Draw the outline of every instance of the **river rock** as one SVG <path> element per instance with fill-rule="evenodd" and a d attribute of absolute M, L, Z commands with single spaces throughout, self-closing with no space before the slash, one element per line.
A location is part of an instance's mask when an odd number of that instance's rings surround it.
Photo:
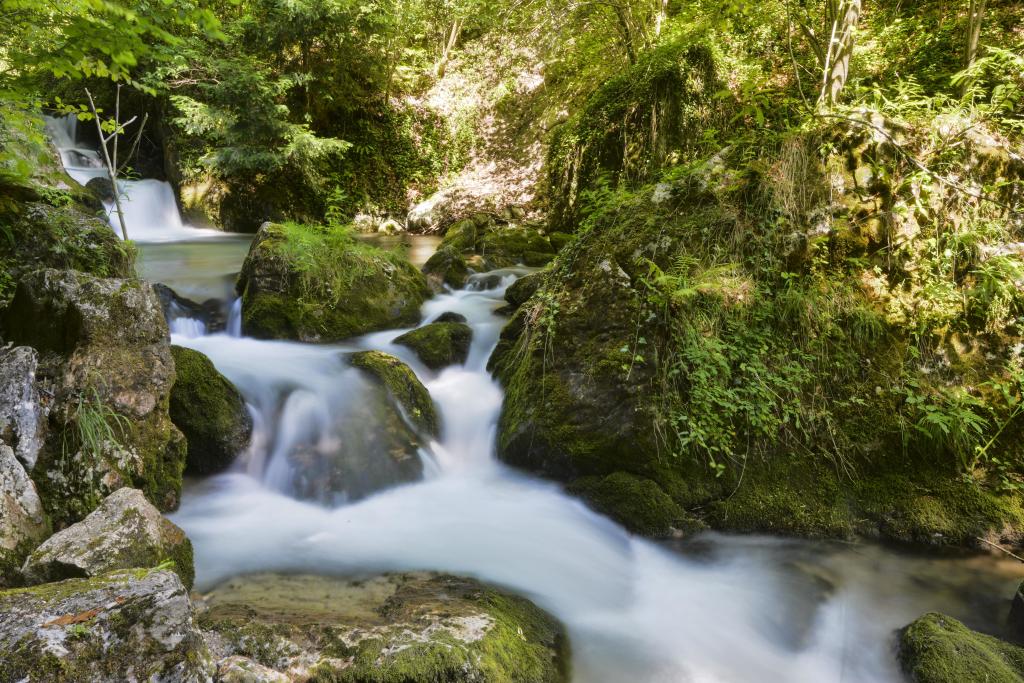
<path fill-rule="evenodd" d="M 390 575 L 355 581 L 314 576 L 261 574 L 233 579 L 206 594 L 200 621 L 215 656 L 221 663 L 241 656 L 295 680 L 370 681 L 439 681 L 454 682 L 505 681 L 555 682 L 568 680 L 568 643 L 564 630 L 553 618 L 524 599 L 469 579 L 443 575 L 418 573 Z"/>
<path fill-rule="evenodd" d="M 0 441 L 0 587 L 13 584 L 18 580 L 20 567 L 26 555 L 47 536 L 49 528 L 42 504 L 32 481 L 10 447 Z"/>
<path fill-rule="evenodd" d="M 377 351 L 367 351 L 353 354 L 350 360 L 353 366 L 363 371 L 386 388 L 389 394 L 401 407 L 403 412 L 412 422 L 416 428 L 426 434 L 436 436 L 439 431 L 439 422 L 433 402 L 428 391 L 408 365 L 392 355 Z"/>
<path fill-rule="evenodd" d="M 0 593 L 0 680 L 63 683 L 122 683 L 126 681 L 149 681 L 155 683 L 207 683 L 215 671 L 205 643 L 194 622 L 194 611 L 187 591 L 175 572 L 160 570 L 126 570 L 86 579 L 75 579 Z"/>
<path fill-rule="evenodd" d="M 358 241 L 343 228 L 329 229 L 305 226 L 266 223 L 259 230 L 250 248 L 236 286 L 242 297 L 242 326 L 245 333 L 259 338 L 288 339 L 315 342 L 337 341 L 363 333 L 418 322 L 420 305 L 429 297 L 429 288 L 423 275 L 403 257 Z"/>
<path fill-rule="evenodd" d="M 520 277 L 507 288 L 504 295 L 505 300 L 513 307 L 517 308 L 523 304 L 533 296 L 539 289 L 543 281 L 544 273 L 540 272 L 536 272 Z"/>
<path fill-rule="evenodd" d="M 191 586 L 194 575 L 191 544 L 182 530 L 161 515 L 138 489 L 122 488 L 108 496 L 101 505 L 84 519 L 50 537 L 27 558 L 22 573 L 27 583 L 35 584 L 71 578 L 95 577 L 119 569 L 154 567 L 169 559 L 187 588 Z"/>
<path fill-rule="evenodd" d="M 419 452 L 435 433 L 437 421 L 429 395 L 409 368 L 392 356 L 377 352 L 353 354 L 352 364 L 363 371 L 349 376 L 351 398 L 332 411 L 328 437 L 293 445 L 289 454 L 291 491 L 298 498 L 315 500 L 331 505 L 355 501 L 390 487 L 422 480 L 423 462 Z"/>
<path fill-rule="evenodd" d="M 185 460 L 185 440 L 167 415 L 174 372 L 167 327 L 159 300 L 148 283 L 136 280 L 104 279 L 77 272 L 46 269 L 23 277 L 2 319 L 5 336 L 16 344 L 33 346 L 39 353 L 38 379 L 54 389 L 46 439 L 32 474 L 47 511 L 58 528 L 82 519 L 111 492 L 126 485 L 140 488 L 160 510 L 174 509 L 178 503 Z"/>
<path fill-rule="evenodd" d="M 459 251 L 450 246 L 440 246 L 424 265 L 422 269 L 431 287 L 436 291 L 441 291 L 446 286 L 457 289 L 464 285 L 470 273 L 466 260 Z"/>
<path fill-rule="evenodd" d="M 467 323 L 467 318 L 463 315 L 452 311 L 448 311 L 443 313 L 433 320 L 432 322 L 439 323 Z"/>
<path fill-rule="evenodd" d="M 10 349 L 0 349 L 0 439 L 13 446 L 15 454 L 28 471 L 32 471 L 45 437 L 48 412 L 48 406 L 42 399 L 36 379 L 38 364 L 38 354 L 33 348 L 23 346 Z"/>
<path fill-rule="evenodd" d="M 176 377 L 170 396 L 170 416 L 173 423 L 182 431 L 187 441 L 187 472 L 200 475 L 219 472 L 229 467 L 237 455 L 248 446 L 253 426 L 245 401 L 237 389 L 222 375 L 218 372 L 208 357 L 198 351 L 173 345 L 171 349 L 175 361 Z"/>
<path fill-rule="evenodd" d="M 452 322 L 435 322 L 413 330 L 396 338 L 393 343 L 411 348 L 424 364 L 431 369 L 436 370 L 452 365 L 466 363 L 472 339 L 472 330 L 466 323 Z"/>
<path fill-rule="evenodd" d="M 1018 683 L 1024 680 L 1024 649 L 993 637 L 972 631 L 955 619 L 938 613 L 929 613 L 912 623 L 901 632 L 899 640 L 899 658 L 908 679 L 914 683 L 962 683 L 968 681 L 986 681 L 992 683 Z"/>

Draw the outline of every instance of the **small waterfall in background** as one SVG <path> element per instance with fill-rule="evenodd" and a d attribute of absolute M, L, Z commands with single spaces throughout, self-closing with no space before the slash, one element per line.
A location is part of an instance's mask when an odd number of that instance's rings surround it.
<path fill-rule="evenodd" d="M 198 229 L 185 224 L 180 215 L 173 188 L 168 182 L 152 179 L 119 180 L 118 185 L 129 239 L 140 242 L 155 242 L 178 241 L 223 235 L 219 231 Z M 79 121 L 73 114 L 65 117 L 45 117 L 47 131 L 60 156 L 66 172 L 77 182 L 84 185 L 97 178 L 107 178 L 108 174 L 100 150 L 80 145 L 78 131 Z M 110 224 L 120 237 L 120 226 L 114 202 L 104 202 Z"/>

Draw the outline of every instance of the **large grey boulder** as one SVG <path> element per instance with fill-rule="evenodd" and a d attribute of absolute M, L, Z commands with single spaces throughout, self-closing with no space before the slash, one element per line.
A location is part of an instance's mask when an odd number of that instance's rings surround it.
<path fill-rule="evenodd" d="M 0 681 L 28 681 L 32 683 L 123 683 L 127 681 L 146 681 L 152 683 L 205 683 L 212 680 L 214 667 L 204 640 L 194 622 L 194 611 L 187 591 L 175 573 L 163 570 L 125 570 L 90 579 L 76 579 L 0 593 Z"/>
<path fill-rule="evenodd" d="M 8 349 L 0 349 L 0 438 L 12 446 L 16 455 L 28 471 L 32 471 L 45 437 L 48 409 L 41 399 L 36 379 L 38 364 L 38 353 L 33 349 L 25 346 Z"/>
<path fill-rule="evenodd" d="M 0 586 L 9 585 L 17 580 L 19 568 L 26 555 L 45 538 L 48 532 L 48 525 L 41 501 L 33 483 L 10 447 L 0 442 Z"/>
<path fill-rule="evenodd" d="M 137 280 L 97 278 L 80 272 L 46 269 L 24 276 L 19 282 L 14 298 L 0 320 L 5 338 L 19 345 L 31 346 L 39 352 L 38 376 L 52 388 L 47 435 L 31 473 L 49 515 L 57 528 L 82 520 L 108 494 L 124 485 L 139 488 L 163 511 L 177 508 L 185 460 L 185 440 L 168 416 L 170 391 L 175 378 L 167 328 L 160 302 L 149 283 Z"/>
<path fill-rule="evenodd" d="M 50 537 L 29 556 L 24 565 L 22 573 L 27 583 L 35 584 L 71 578 L 92 577 L 121 569 L 154 567 L 169 559 L 186 586 L 190 588 L 194 575 L 191 543 L 181 529 L 168 520 L 136 489 L 122 488 L 108 496 L 101 505 L 83 520 Z"/>

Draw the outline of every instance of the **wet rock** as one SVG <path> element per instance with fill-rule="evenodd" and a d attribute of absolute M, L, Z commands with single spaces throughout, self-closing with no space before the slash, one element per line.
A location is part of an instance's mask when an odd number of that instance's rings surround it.
<path fill-rule="evenodd" d="M 446 285 L 454 289 L 462 288 L 470 274 L 468 265 L 459 251 L 450 246 L 441 246 L 425 263 L 422 270 L 430 285 L 435 291 L 439 291 Z"/>
<path fill-rule="evenodd" d="M 465 578 L 419 573 L 380 576 L 356 582 L 315 576 L 261 574 L 231 580 L 206 594 L 200 622 L 219 661 L 242 657 L 297 680 L 372 681 L 527 681 L 542 683 L 568 680 L 568 643 L 563 629 L 554 619 L 524 599 Z"/>
<path fill-rule="evenodd" d="M 537 292 L 543 281 L 544 273 L 538 272 L 526 275 L 518 279 L 506 289 L 504 297 L 507 302 L 512 306 L 517 308 L 523 304 Z"/>
<path fill-rule="evenodd" d="M 164 311 L 165 318 L 170 321 L 180 317 L 187 317 L 203 322 L 207 333 L 217 333 L 225 330 L 227 322 L 226 308 L 224 302 L 218 299 L 209 299 L 200 304 L 179 295 L 171 288 L 161 283 L 154 283 L 153 288 L 160 300 Z"/>
<path fill-rule="evenodd" d="M 467 319 L 464 315 L 454 312 L 449 311 L 443 313 L 433 320 L 432 322 L 439 323 L 466 323 Z"/>
<path fill-rule="evenodd" d="M 411 348 L 426 366 L 435 370 L 455 364 L 462 364 L 467 360 L 472 338 L 472 330 L 466 323 L 448 322 L 435 322 L 413 330 L 396 338 L 393 343 Z"/>
<path fill-rule="evenodd" d="M 148 681 L 170 683 L 198 683 L 211 681 L 214 668 L 205 643 L 194 622 L 194 611 L 185 587 L 174 572 L 159 570 L 127 570 L 87 579 L 75 579 L 0 593 L 0 681 L 120 683 L 127 681 Z"/>
<path fill-rule="evenodd" d="M 351 360 L 352 365 L 362 370 L 385 388 L 389 394 L 401 407 L 403 412 L 417 429 L 427 434 L 437 436 L 439 429 L 439 422 L 434 405 L 429 393 L 410 368 L 400 360 L 392 355 L 377 351 L 367 351 L 353 354 Z"/>
<path fill-rule="evenodd" d="M 10 447 L 0 442 L 0 587 L 15 584 L 18 580 L 20 567 L 27 554 L 48 535 L 49 528 L 41 501 L 33 483 Z"/>
<path fill-rule="evenodd" d="M 191 587 L 194 574 L 191 543 L 182 530 L 168 520 L 136 489 L 122 488 L 108 496 L 101 505 L 84 519 L 49 538 L 28 557 L 22 571 L 26 583 L 35 584 L 67 579 L 95 577 L 119 569 L 155 567 L 169 559 L 186 587 Z"/>
<path fill-rule="evenodd" d="M 101 202 L 113 202 L 115 198 L 115 194 L 113 184 L 109 178 L 101 177 L 97 177 L 89 180 L 85 186 L 88 191 Z"/>
<path fill-rule="evenodd" d="M 965 681 L 986 681 L 990 683 L 1018 683 L 1024 680 L 1024 649 L 993 637 L 972 631 L 956 620 L 938 613 L 928 613 L 901 631 L 899 642 L 899 659 L 908 678 L 915 683 L 961 683 Z"/>
<path fill-rule="evenodd" d="M 53 388 L 46 438 L 32 473 L 47 512 L 58 529 L 85 517 L 111 492 L 126 485 L 141 489 L 162 510 L 174 509 L 178 502 L 185 459 L 184 439 L 168 417 L 169 396 L 174 374 L 167 327 L 158 298 L 148 283 L 142 281 L 98 278 L 74 271 L 44 270 L 23 277 L 2 320 L 6 338 L 17 344 L 31 346 L 39 352 L 38 381 Z"/>
<path fill-rule="evenodd" d="M 211 474 L 225 470 L 248 445 L 252 434 L 252 419 L 241 394 L 214 366 L 203 353 L 183 347 L 171 346 L 176 368 L 176 379 L 171 391 L 169 411 L 172 422 L 181 430 L 187 441 L 187 472 L 197 474 Z"/>
<path fill-rule="evenodd" d="M 13 446 L 15 454 L 29 472 L 33 468 L 45 438 L 48 409 L 36 380 L 36 373 L 38 366 L 38 353 L 30 347 L 18 347 L 11 349 L 0 349 L 0 439 Z"/>
<path fill-rule="evenodd" d="M 242 326 L 245 333 L 259 338 L 288 339 L 315 342 L 337 341 L 363 333 L 418 322 L 420 306 L 429 295 L 429 288 L 423 275 L 403 257 L 358 241 L 344 228 L 331 229 L 291 224 L 285 225 L 266 223 L 259 229 L 244 263 L 236 286 L 242 297 Z M 298 252 L 313 257 L 315 262 L 299 261 Z"/>

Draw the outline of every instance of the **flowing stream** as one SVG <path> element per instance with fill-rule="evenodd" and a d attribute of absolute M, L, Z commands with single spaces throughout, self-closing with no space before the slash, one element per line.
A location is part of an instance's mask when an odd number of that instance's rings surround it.
<path fill-rule="evenodd" d="M 467 363 L 435 372 L 428 370 L 406 349 L 391 343 L 405 329 L 374 333 L 335 346 L 254 340 L 240 336 L 236 305 L 226 333 L 210 335 L 186 320 L 173 321 L 172 342 L 202 351 L 243 393 L 255 418 L 254 442 L 230 473 L 189 483 L 175 519 L 194 543 L 198 590 L 208 589 L 231 577 L 257 570 L 349 575 L 399 570 L 437 570 L 472 576 L 519 592 L 558 617 L 569 628 L 576 682 L 900 681 L 894 650 L 895 630 L 929 610 L 941 610 L 984 630 L 1000 634 L 1013 590 L 1024 573 L 1017 563 L 987 556 L 946 556 L 898 552 L 873 544 L 850 544 L 708 534 L 673 543 L 655 543 L 634 537 L 550 484 L 502 466 L 495 456 L 495 433 L 504 393 L 485 368 L 505 319 L 496 314 L 505 288 L 525 270 L 510 269 L 496 277 L 478 278 L 465 289 L 437 295 L 422 307 L 423 325 L 447 310 L 465 315 L 475 334 Z M 381 349 L 408 361 L 435 399 L 443 425 L 440 438 L 423 449 L 424 480 L 383 491 L 355 503 L 329 506 L 291 498 L 286 485 L 290 451 L 300 442 L 344 449 L 345 443 L 332 443 L 331 418 L 361 402 L 368 383 L 344 361 L 347 351 Z M 211 234 L 183 225 L 169 196 L 158 207 L 128 191 L 129 236 L 155 243 L 141 245 L 140 274 L 196 298 L 227 296 L 244 254 L 245 238 Z M 413 239 L 410 253 L 420 261 L 433 245 Z M 75 141 L 55 137 L 67 164 Z"/>

